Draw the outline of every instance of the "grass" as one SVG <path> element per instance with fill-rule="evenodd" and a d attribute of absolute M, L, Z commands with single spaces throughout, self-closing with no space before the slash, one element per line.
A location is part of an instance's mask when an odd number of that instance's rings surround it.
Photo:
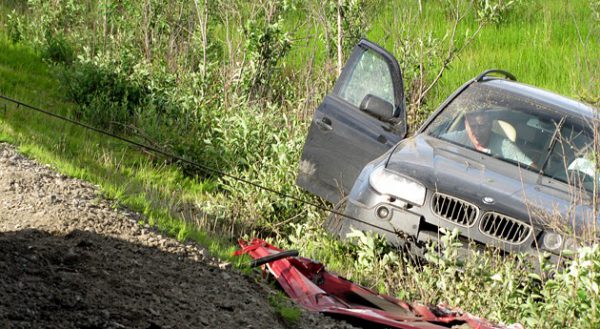
<path fill-rule="evenodd" d="M 271 306 L 275 309 L 279 316 L 285 324 L 292 327 L 299 322 L 302 314 L 301 310 L 297 307 L 291 306 L 289 300 L 282 293 L 278 292 L 269 296 L 269 302 Z"/>
<path fill-rule="evenodd" d="M 238 263 L 243 260 L 231 256 L 236 247 L 230 240 L 209 234 L 180 218 L 174 211 L 180 204 L 172 200 L 195 200 L 215 183 L 199 181 L 185 176 L 176 167 L 158 164 L 156 156 L 144 153 L 121 142 L 21 107 L 17 108 L 11 103 L 0 101 L 0 140 L 16 145 L 21 152 L 41 162 L 50 164 L 61 173 L 88 181 L 100 186 L 105 197 L 116 200 L 119 204 L 143 213 L 148 223 L 159 230 L 183 240 L 190 239 L 198 242 L 208 248 L 212 254 L 222 259 Z M 26 103 L 63 114 L 73 109 L 74 105 L 65 101 L 49 66 L 31 48 L 13 44 L 5 38 L 0 37 L 0 76 L 0 94 L 17 99 Z"/>
<path fill-rule="evenodd" d="M 505 15 L 504 21 L 486 26 L 472 43 L 462 51 L 430 94 L 426 108 L 430 110 L 436 107 L 458 87 L 485 70 L 491 68 L 505 69 L 514 74 L 520 81 L 575 98 L 580 98 L 590 94 L 597 95 L 598 79 L 595 74 L 600 68 L 600 41 L 598 23 L 593 17 L 589 0 L 564 1 L 560 0 L 524 0 Z M 402 43 L 423 36 L 439 40 L 443 48 L 447 47 L 451 21 L 443 1 L 433 1 L 423 2 L 423 11 L 419 13 L 417 0 L 396 2 L 383 2 L 371 12 L 366 13 L 368 28 L 366 37 L 379 44 L 399 58 Z M 308 59 L 314 58 L 316 68 L 329 59 L 324 44 L 315 39 L 315 35 L 325 33 L 322 29 L 306 23 L 291 36 L 295 41 L 292 49 L 285 60 L 286 64 L 297 69 L 305 68 Z M 458 39 L 477 28 L 475 13 L 470 11 L 457 28 Z M 431 79 L 437 72 L 437 67 L 425 72 Z M 295 17 L 298 21 L 304 17 Z"/>
<path fill-rule="evenodd" d="M 576 98 L 591 88 L 590 84 L 593 80 L 592 72 L 597 72 L 600 64 L 600 53 L 591 50 L 600 48 L 600 40 L 596 28 L 598 23 L 594 20 L 587 0 L 562 1 L 558 0 L 550 1 L 532 0 L 523 2 L 506 15 L 506 20 L 498 24 L 486 27 L 472 45 L 468 46 L 445 74 L 438 85 L 434 90 L 430 104 L 437 106 L 460 85 L 488 68 L 501 68 L 513 73 L 521 81 Z M 413 32 L 430 31 L 434 37 L 441 39 L 448 33 L 449 25 L 441 6 L 429 5 L 425 2 L 424 11 L 418 19 L 420 28 Z M 391 36 L 386 40 L 379 36 L 386 26 L 392 26 L 393 16 L 401 14 L 397 12 L 382 11 L 381 16 L 374 20 L 376 24 L 369 35 L 389 49 L 395 52 L 397 40 L 403 37 L 390 31 Z M 476 28 L 476 22 L 470 14 L 459 27 L 457 35 L 461 35 Z M 405 6 L 389 6 L 397 11 L 415 10 L 410 3 Z"/>

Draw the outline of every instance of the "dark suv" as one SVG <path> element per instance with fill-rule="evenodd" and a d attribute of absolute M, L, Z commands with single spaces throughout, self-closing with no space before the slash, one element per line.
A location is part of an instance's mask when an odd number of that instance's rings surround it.
<path fill-rule="evenodd" d="M 406 114 L 401 73 L 396 59 L 381 47 L 362 39 L 354 50 L 335 86 L 316 111 L 305 143 L 297 181 L 299 186 L 339 206 L 347 217 L 331 216 L 327 226 L 331 232 L 344 236 L 352 228 L 379 233 L 395 244 L 403 244 L 408 240 L 420 243 L 438 239 L 442 228 L 450 230 L 458 229 L 462 239 L 483 246 L 495 246 L 506 252 L 534 252 L 542 250 L 558 256 L 566 246 L 575 247 L 577 235 L 589 224 L 593 225 L 599 221 L 594 210 L 598 193 L 598 176 L 595 145 L 597 112 L 590 106 L 516 81 L 510 73 L 498 70 L 489 70 L 464 84 L 441 105 L 412 137 L 406 138 Z M 568 222 L 572 235 L 556 230 Z"/>

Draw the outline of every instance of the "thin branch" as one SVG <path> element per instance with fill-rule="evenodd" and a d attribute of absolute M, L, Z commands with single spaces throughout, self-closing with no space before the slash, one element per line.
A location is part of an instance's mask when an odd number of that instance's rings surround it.
<path fill-rule="evenodd" d="M 202 73 L 204 78 L 206 75 L 207 49 L 207 23 L 208 17 L 207 0 L 204 1 L 203 11 L 201 13 L 198 0 L 194 0 L 194 2 L 198 19 L 200 25 L 202 41 L 203 58 Z"/>
<path fill-rule="evenodd" d="M 341 73 L 343 65 L 343 49 L 342 51 L 343 45 L 343 40 L 342 17 L 342 12 L 343 0 L 338 0 L 337 7 L 337 28 L 338 32 L 337 39 L 337 54 L 338 59 L 337 64 L 338 72 L 338 76 L 342 74 Z"/>
<path fill-rule="evenodd" d="M 453 25 L 451 34 L 449 42 L 449 46 L 447 55 L 443 62 L 443 63 L 434 79 L 425 90 L 421 92 L 416 102 L 417 107 L 420 107 L 424 98 L 430 91 L 438 82 L 441 78 L 446 69 L 447 69 L 454 58 L 466 47 L 474 40 L 481 30 L 486 24 L 484 21 L 480 22 L 477 29 L 468 37 L 464 43 L 460 48 L 456 48 L 454 44 L 455 43 L 456 33 L 457 27 L 467 14 L 461 16 L 457 7 L 455 12 L 455 20 Z"/>

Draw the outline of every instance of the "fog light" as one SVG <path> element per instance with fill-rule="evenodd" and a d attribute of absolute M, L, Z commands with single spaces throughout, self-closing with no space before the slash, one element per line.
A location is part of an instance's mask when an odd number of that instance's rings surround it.
<path fill-rule="evenodd" d="M 552 251 L 556 251 L 560 249 L 562 245 L 563 239 L 561 235 L 556 233 L 550 232 L 548 232 L 544 234 L 543 241 L 543 245 L 545 249 Z"/>
<path fill-rule="evenodd" d="M 578 245 L 576 240 L 572 238 L 566 238 L 564 244 L 564 249 L 567 250 L 575 252 L 578 248 Z"/>
<path fill-rule="evenodd" d="M 378 217 L 382 219 L 387 219 L 390 213 L 390 211 L 387 207 L 383 206 L 377 208 L 376 212 Z"/>

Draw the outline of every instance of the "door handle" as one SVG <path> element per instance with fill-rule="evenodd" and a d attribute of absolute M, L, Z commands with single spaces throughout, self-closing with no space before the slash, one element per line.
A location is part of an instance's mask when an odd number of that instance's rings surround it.
<path fill-rule="evenodd" d="M 387 138 L 385 136 L 381 135 L 380 134 L 377 138 L 377 141 L 383 144 L 385 144 L 387 142 Z"/>
<path fill-rule="evenodd" d="M 325 117 L 320 120 L 318 120 L 315 122 L 318 127 L 322 130 L 326 131 L 330 131 L 333 129 L 331 120 L 329 118 Z"/>

